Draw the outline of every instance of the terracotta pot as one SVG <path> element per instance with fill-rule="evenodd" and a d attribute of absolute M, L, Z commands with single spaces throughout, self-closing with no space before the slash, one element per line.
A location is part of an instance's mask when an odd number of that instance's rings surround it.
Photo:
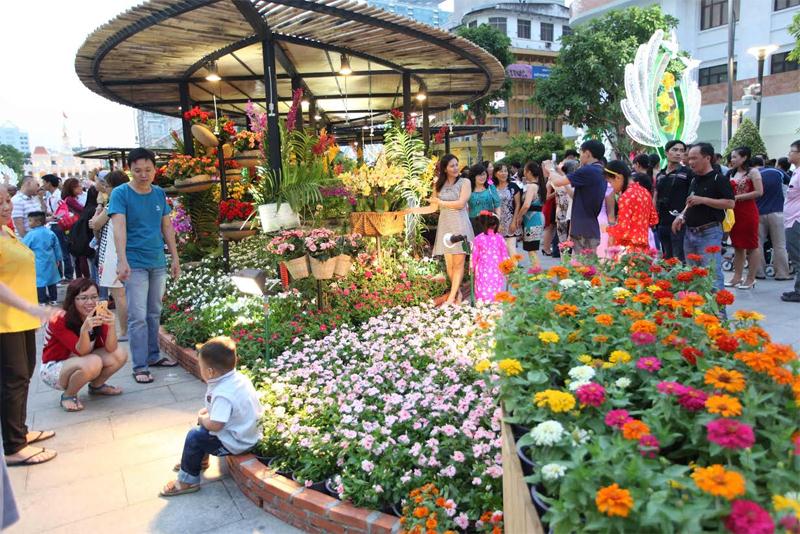
<path fill-rule="evenodd" d="M 338 256 L 336 256 L 336 263 L 334 273 L 335 276 L 340 277 L 344 277 L 348 275 L 351 269 L 352 265 L 352 257 L 343 253 Z"/>
<path fill-rule="evenodd" d="M 219 142 L 217 137 L 210 129 L 203 125 L 199 124 L 195 124 L 191 126 L 191 131 L 194 138 L 204 146 L 209 147 L 217 147 Z"/>
<path fill-rule="evenodd" d="M 336 257 L 325 260 L 320 260 L 310 257 L 309 260 L 312 275 L 318 280 L 325 280 L 333 278 L 337 263 L 337 259 Z"/>
<path fill-rule="evenodd" d="M 175 180 L 174 186 L 177 191 L 181 193 L 188 193 L 204 191 L 210 188 L 215 182 L 209 175 L 198 175 L 187 179 Z"/>
<path fill-rule="evenodd" d="M 260 150 L 246 150 L 241 152 L 238 152 L 234 159 L 243 167 L 254 167 L 258 165 L 261 161 L 262 155 Z"/>
<path fill-rule="evenodd" d="M 404 230 L 405 216 L 402 212 L 352 212 L 350 215 L 350 222 L 354 232 L 362 235 L 375 237 L 392 235 L 400 233 Z"/>
<path fill-rule="evenodd" d="M 257 225 L 252 221 L 230 221 L 232 222 L 220 223 L 219 226 L 220 234 L 224 240 L 237 241 L 256 234 L 258 230 Z"/>
<path fill-rule="evenodd" d="M 304 257 L 297 258 L 283 262 L 293 279 L 297 280 L 307 278 L 310 274 L 309 270 L 308 259 L 305 255 Z"/>

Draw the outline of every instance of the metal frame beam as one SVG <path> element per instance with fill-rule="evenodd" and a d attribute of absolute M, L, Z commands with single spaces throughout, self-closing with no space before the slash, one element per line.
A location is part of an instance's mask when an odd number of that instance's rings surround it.
<path fill-rule="evenodd" d="M 181 113 L 182 129 L 184 149 L 184 153 L 191 156 L 194 156 L 194 150 L 193 137 L 191 133 L 191 126 L 190 121 L 184 118 L 184 114 L 191 108 L 191 103 L 189 99 L 189 90 L 187 82 L 181 82 L 179 85 L 179 90 L 181 102 Z"/>

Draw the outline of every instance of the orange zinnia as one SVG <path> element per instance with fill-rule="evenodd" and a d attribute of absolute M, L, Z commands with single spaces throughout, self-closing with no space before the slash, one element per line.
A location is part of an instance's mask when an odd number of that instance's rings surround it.
<path fill-rule="evenodd" d="M 776 384 L 786 385 L 791 384 L 793 380 L 793 376 L 792 372 L 785 368 L 780 366 L 776 366 L 767 372 Z"/>
<path fill-rule="evenodd" d="M 705 405 L 708 412 L 714 414 L 719 414 L 723 417 L 730 417 L 742 415 L 742 407 L 740 402 L 737 398 L 723 394 L 720 395 L 713 395 L 707 398 Z"/>
<path fill-rule="evenodd" d="M 611 326 L 613 323 L 613 318 L 611 315 L 607 314 L 599 314 L 594 319 L 596 323 L 605 326 Z"/>
<path fill-rule="evenodd" d="M 548 300 L 552 301 L 556 301 L 560 299 L 561 297 L 561 293 L 552 289 L 545 294 L 545 298 Z"/>
<path fill-rule="evenodd" d="M 555 304 L 554 311 L 560 316 L 575 316 L 578 311 L 578 307 L 574 305 L 568 304 Z"/>
<path fill-rule="evenodd" d="M 723 390 L 731 393 L 735 393 L 743 391 L 745 387 L 745 379 L 743 374 L 735 370 L 730 370 L 717 366 L 715 366 L 705 372 L 705 383 L 715 388 Z"/>
<path fill-rule="evenodd" d="M 627 489 L 620 488 L 618 484 L 614 484 L 602 488 L 597 491 L 595 501 L 599 511 L 609 516 L 627 517 L 630 511 L 633 507 L 634 502 L 630 493 Z"/>
<path fill-rule="evenodd" d="M 569 272 L 567 268 L 559 265 L 557 265 L 548 269 L 548 276 L 554 277 L 558 277 L 559 279 L 563 279 L 568 277 Z"/>
<path fill-rule="evenodd" d="M 654 322 L 647 320 L 637 320 L 630 326 L 630 333 L 643 333 L 656 334 L 657 330 L 657 326 Z"/>
<path fill-rule="evenodd" d="M 420 506 L 420 507 L 415 508 L 413 512 L 413 515 L 418 518 L 422 518 L 428 516 L 429 512 L 428 508 L 424 506 Z"/>
<path fill-rule="evenodd" d="M 797 355 L 791 346 L 774 343 L 769 343 L 762 349 L 765 353 L 770 355 L 777 364 L 785 364 L 798 358 Z"/>
<path fill-rule="evenodd" d="M 624 438 L 630 440 L 639 440 L 643 436 L 648 435 L 650 432 L 649 426 L 640 420 L 632 419 L 623 425 L 622 430 Z"/>
<path fill-rule="evenodd" d="M 510 293 L 506 291 L 501 291 L 496 293 L 494 299 L 497 302 L 503 302 L 512 303 L 516 301 L 516 297 Z"/>
<path fill-rule="evenodd" d="M 593 336 L 593 341 L 596 343 L 604 343 L 608 341 L 608 336 L 602 335 L 597 335 Z"/>
<path fill-rule="evenodd" d="M 499 268 L 503 274 L 507 275 L 514 271 L 517 266 L 517 264 L 512 258 L 508 258 L 500 262 Z"/>
<path fill-rule="evenodd" d="M 639 293 L 632 298 L 633 302 L 639 303 L 641 304 L 648 305 L 652 303 L 653 299 L 651 295 L 647 293 Z"/>
<path fill-rule="evenodd" d="M 691 476 L 694 480 L 696 485 L 704 492 L 730 500 L 745 493 L 745 480 L 743 476 L 734 471 L 729 471 L 719 464 L 714 464 L 706 468 L 697 467 Z"/>
<path fill-rule="evenodd" d="M 427 528 L 431 529 L 435 529 L 437 527 L 438 523 L 437 519 L 436 519 L 435 515 L 432 515 L 427 519 L 425 524 Z"/>
<path fill-rule="evenodd" d="M 621 313 L 625 315 L 634 320 L 636 320 L 644 318 L 645 314 L 644 313 L 640 311 L 627 308 L 623 309 Z"/>
<path fill-rule="evenodd" d="M 719 318 L 714 315 L 705 313 L 700 313 L 702 314 L 697 315 L 694 320 L 696 324 L 705 327 L 718 326 L 720 322 Z"/>
<path fill-rule="evenodd" d="M 745 363 L 750 368 L 757 372 L 766 373 L 770 372 L 775 367 L 775 363 L 773 359 L 770 355 L 760 352 L 738 352 L 734 354 L 734 358 Z"/>

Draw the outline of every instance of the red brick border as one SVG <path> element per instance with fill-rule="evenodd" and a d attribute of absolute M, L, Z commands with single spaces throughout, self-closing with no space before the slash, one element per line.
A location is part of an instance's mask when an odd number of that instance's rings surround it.
<path fill-rule="evenodd" d="M 306 488 L 294 481 L 282 476 L 263 464 L 252 454 L 226 457 L 230 473 L 242 493 L 263 510 L 304 531 L 313 534 L 393 534 L 401 532 L 401 526 L 398 518 L 381 512 L 358 508 L 320 492 Z M 159 345 L 164 352 L 177 360 L 184 369 L 199 378 L 197 351 L 177 345 L 173 336 L 161 328 L 159 335 Z"/>

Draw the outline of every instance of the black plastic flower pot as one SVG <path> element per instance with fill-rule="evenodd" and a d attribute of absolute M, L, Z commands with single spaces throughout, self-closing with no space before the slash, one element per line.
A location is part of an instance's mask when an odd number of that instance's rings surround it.
<path fill-rule="evenodd" d="M 517 454 L 520 460 L 523 473 L 526 477 L 531 475 L 534 473 L 536 465 L 534 461 L 530 459 L 527 453 L 529 450 L 529 446 L 521 446 L 517 442 L 516 447 Z"/>

